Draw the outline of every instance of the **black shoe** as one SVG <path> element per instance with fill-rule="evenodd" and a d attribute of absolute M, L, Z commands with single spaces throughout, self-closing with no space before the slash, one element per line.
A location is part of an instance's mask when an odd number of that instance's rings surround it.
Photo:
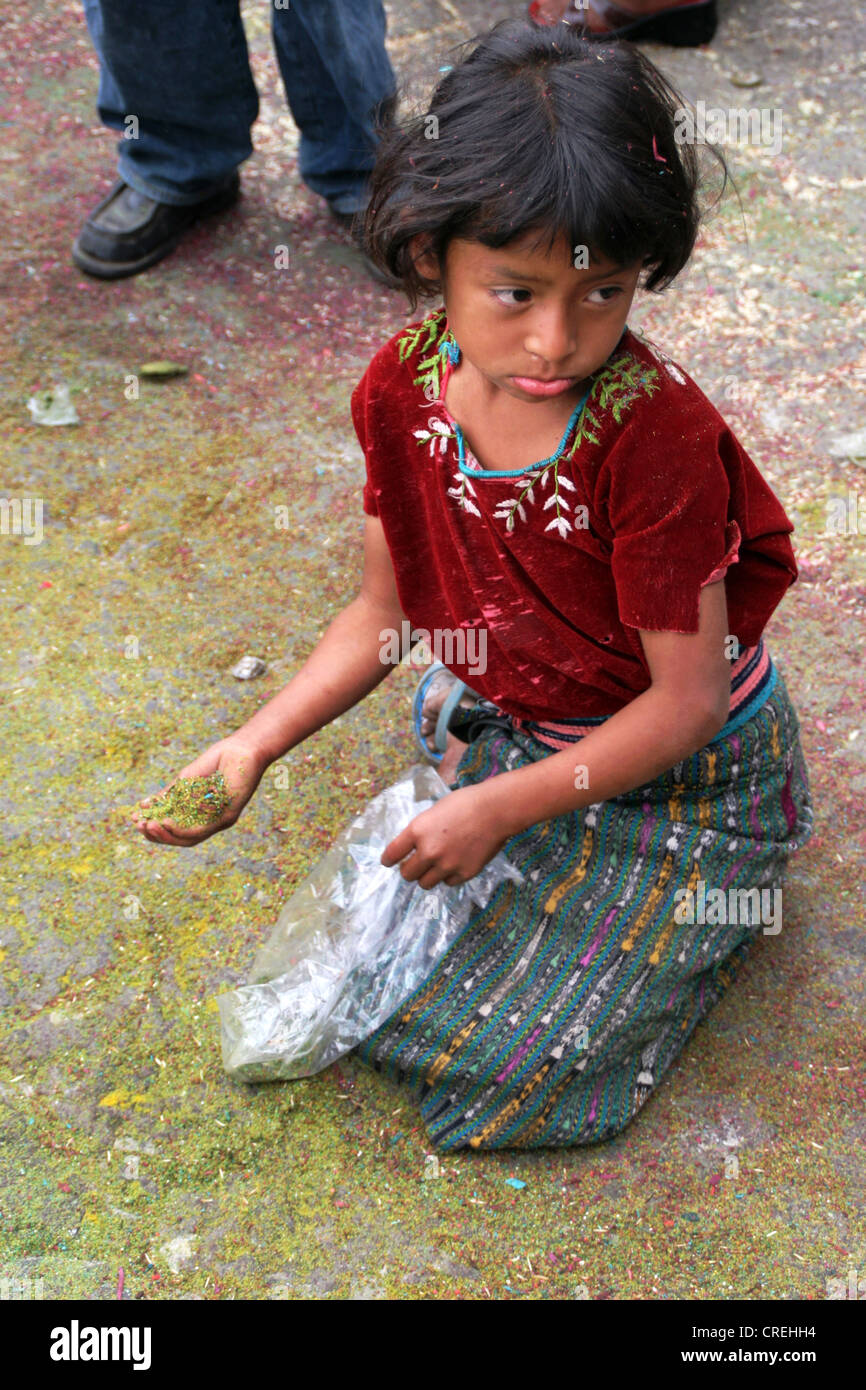
<path fill-rule="evenodd" d="M 350 234 L 368 273 L 376 282 L 390 289 L 402 289 L 401 282 L 379 267 L 368 255 L 365 248 L 363 234 L 364 208 L 354 213 L 338 211 L 329 201 L 328 206 L 332 217 Z"/>
<path fill-rule="evenodd" d="M 103 279 L 115 279 L 134 275 L 159 261 L 173 250 L 189 226 L 201 217 L 227 209 L 237 201 L 240 194 L 240 175 L 235 171 L 220 189 L 200 202 L 186 206 L 175 206 L 158 202 L 135 191 L 120 178 L 88 217 L 72 249 L 72 259 L 86 274 Z"/>

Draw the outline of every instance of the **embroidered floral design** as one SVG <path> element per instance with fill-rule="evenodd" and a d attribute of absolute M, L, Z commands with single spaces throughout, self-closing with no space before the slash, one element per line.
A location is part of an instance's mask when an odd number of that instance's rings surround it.
<path fill-rule="evenodd" d="M 406 361 L 416 352 L 427 353 L 417 362 L 419 372 L 412 384 L 421 386 L 428 401 L 433 402 L 441 395 L 441 376 L 451 335 L 444 327 L 446 315 L 443 307 L 429 316 L 415 329 L 404 334 L 398 341 L 399 361 Z M 456 440 L 456 433 L 448 422 L 436 417 L 428 417 L 427 428 L 412 431 L 419 445 L 427 445 L 432 458 L 446 453 L 449 440 Z M 455 486 L 447 489 L 447 495 L 453 497 L 462 509 L 480 517 L 482 513 L 472 499 L 477 494 L 471 482 L 459 469 L 452 475 Z"/>
<path fill-rule="evenodd" d="M 430 417 L 428 421 L 428 430 L 419 429 L 413 430 L 413 434 L 420 444 L 429 443 L 430 458 L 435 457 L 437 446 L 440 454 L 446 454 L 448 440 L 456 437 L 448 423 L 436 417 Z"/>
<path fill-rule="evenodd" d="M 536 505 L 536 486 L 541 494 L 553 486 L 540 511 L 556 510 L 543 529 L 564 537 L 574 528 L 575 512 L 587 513 L 585 505 L 574 509 L 564 493 L 576 493 L 576 486 L 559 471 L 564 460 L 571 460 L 584 442 L 598 445 L 604 417 L 609 412 L 617 426 L 641 394 L 652 396 L 659 388 L 658 369 L 644 365 L 629 351 L 611 360 L 596 376 L 586 402 L 574 428 L 572 443 L 567 450 L 513 480 L 516 495 L 498 501 L 493 516 L 505 522 L 506 532 L 513 532 L 517 519 L 525 523 L 528 519 L 527 506 Z M 421 386 L 428 402 L 439 400 L 445 356 L 453 338 L 445 326 L 446 312 L 443 306 L 398 339 L 399 361 L 406 362 L 417 353 L 425 354 L 417 360 L 418 375 L 413 378 L 413 385 Z M 458 440 L 449 422 L 430 416 L 426 428 L 412 431 L 419 445 L 428 445 L 431 457 L 446 454 L 449 440 Z M 455 485 L 446 491 L 464 510 L 481 517 L 481 511 L 472 500 L 478 493 L 466 473 L 458 469 L 453 476 Z"/>
<path fill-rule="evenodd" d="M 440 396 L 444 353 L 451 334 L 445 328 L 446 311 L 442 307 L 426 318 L 414 329 L 408 331 L 398 339 L 398 353 L 400 362 L 404 362 L 418 352 L 429 353 L 418 361 L 419 374 L 413 379 L 413 385 L 421 385 L 428 401 L 435 401 Z M 433 351 L 427 352 L 435 344 Z"/>
<path fill-rule="evenodd" d="M 565 457 L 572 458 L 584 440 L 598 445 L 603 413 L 610 411 L 616 424 L 620 424 L 623 416 L 642 392 L 651 397 L 659 388 L 657 368 L 646 367 L 632 353 L 626 352 L 611 361 L 597 376 L 575 431 L 574 440 Z"/>
<path fill-rule="evenodd" d="M 481 514 L 478 508 L 469 498 L 476 496 L 475 489 L 467 476 L 458 470 L 453 476 L 458 486 L 447 489 L 447 494 L 456 499 L 461 508 L 479 517 Z"/>
<path fill-rule="evenodd" d="M 505 499 L 493 515 L 506 521 L 506 531 L 514 530 L 515 514 L 523 521 L 527 520 L 523 502 L 533 503 L 535 482 L 545 491 L 552 476 L 553 490 L 544 503 L 542 510 L 556 509 L 555 515 L 545 527 L 545 531 L 555 530 L 564 538 L 573 528 L 572 520 L 566 514 L 572 510 L 568 501 L 560 491 L 576 491 L 574 484 L 559 471 L 564 458 L 571 460 L 584 440 L 597 445 L 603 416 L 609 410 L 616 424 L 620 424 L 623 416 L 642 392 L 651 396 L 658 388 L 658 369 L 646 367 L 628 352 L 612 360 L 597 375 L 576 425 L 571 446 L 558 458 L 554 458 L 541 469 L 528 470 L 525 476 L 526 486 L 516 497 Z M 518 487 L 525 479 L 519 478 Z"/>
<path fill-rule="evenodd" d="M 552 461 L 540 470 L 527 470 L 525 476 L 516 480 L 517 488 L 526 481 L 526 486 L 514 497 L 501 500 L 494 515 L 497 519 L 505 520 L 507 533 L 513 531 L 516 515 L 524 522 L 528 519 L 523 503 L 535 504 L 535 487 L 538 483 L 542 491 L 546 490 L 552 475 L 553 481 L 553 491 L 543 504 L 542 512 L 556 507 L 556 514 L 543 529 L 547 531 L 556 530 L 563 537 L 573 528 L 571 520 L 563 513 L 570 512 L 570 503 L 561 493 L 560 488 L 573 493 L 576 485 L 558 472 L 562 458 Z"/>

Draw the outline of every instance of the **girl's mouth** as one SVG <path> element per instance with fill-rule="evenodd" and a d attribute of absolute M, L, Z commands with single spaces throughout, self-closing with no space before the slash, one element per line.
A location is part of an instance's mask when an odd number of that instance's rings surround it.
<path fill-rule="evenodd" d="M 529 394 L 542 397 L 548 397 L 560 394 L 572 388 L 578 381 L 577 377 L 544 380 L 533 378 L 512 376 L 511 380 L 521 390 Z"/>

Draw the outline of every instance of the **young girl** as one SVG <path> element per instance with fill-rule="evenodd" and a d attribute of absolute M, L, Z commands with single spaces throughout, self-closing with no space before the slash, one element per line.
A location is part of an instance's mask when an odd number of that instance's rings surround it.
<path fill-rule="evenodd" d="M 721 417 L 681 368 L 626 327 L 635 289 L 665 287 L 688 261 L 698 228 L 696 152 L 674 138 L 678 98 L 637 49 L 585 40 L 569 28 L 505 21 L 439 82 L 428 112 L 388 139 L 375 172 L 366 229 L 371 254 L 404 284 L 411 300 L 435 294 L 442 304 L 394 336 L 375 356 L 351 398 L 352 418 L 366 458 L 364 568 L 361 588 L 287 687 L 240 729 L 182 770 L 188 778 L 221 770 L 235 798 L 220 822 L 198 832 L 138 819 L 148 840 L 188 846 L 235 822 L 268 765 L 362 698 L 387 675 L 382 637 L 409 627 L 451 637 L 451 681 L 466 681 L 476 702 L 459 713 L 455 789 L 399 832 L 382 860 L 424 887 L 467 881 L 502 847 L 525 879 L 502 884 L 422 986 L 358 1051 L 364 1061 L 412 1087 L 433 1142 L 440 1150 L 586 1144 L 616 1135 L 646 1102 L 696 1026 L 732 982 L 755 936 L 780 929 L 762 910 L 777 894 L 788 857 L 809 839 L 812 815 L 796 715 L 761 633 L 797 573 L 786 512 Z"/>

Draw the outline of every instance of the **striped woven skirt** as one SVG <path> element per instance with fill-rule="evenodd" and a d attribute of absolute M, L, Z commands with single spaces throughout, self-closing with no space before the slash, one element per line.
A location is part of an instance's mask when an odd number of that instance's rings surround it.
<path fill-rule="evenodd" d="M 766 677 L 713 742 L 640 789 L 531 827 L 505 844 L 504 851 L 525 876 L 521 885 L 506 881 L 474 917 L 428 978 L 356 1052 L 361 1060 L 411 1088 L 433 1144 L 439 1151 L 581 1145 L 606 1140 L 621 1131 L 645 1104 L 695 1028 L 731 985 L 756 935 L 777 935 L 786 860 L 812 835 L 812 810 L 797 717 L 782 678 L 760 644 Z M 458 769 L 457 785 L 468 786 L 548 756 L 569 734 L 561 723 L 555 745 L 501 713 L 477 724 Z"/>

